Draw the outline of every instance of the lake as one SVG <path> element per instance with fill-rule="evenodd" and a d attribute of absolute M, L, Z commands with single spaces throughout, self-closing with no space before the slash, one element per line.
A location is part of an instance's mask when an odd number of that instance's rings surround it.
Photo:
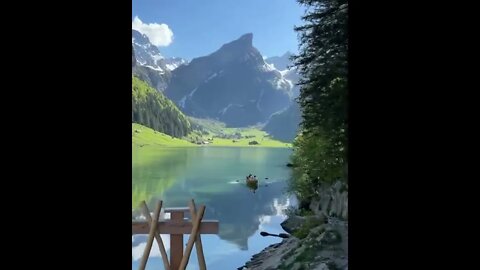
<path fill-rule="evenodd" d="M 165 207 L 187 207 L 189 200 L 193 198 L 197 206 L 206 204 L 204 219 L 216 219 L 220 222 L 218 235 L 202 235 L 202 242 L 208 270 L 235 270 L 249 260 L 252 256 L 271 244 L 281 242 L 280 238 L 259 236 L 261 231 L 278 234 L 285 231 L 279 225 L 286 218 L 285 209 L 296 204 L 295 198 L 285 195 L 286 182 L 290 176 L 290 170 L 287 166 L 292 149 L 282 148 L 230 147 L 202 147 L 180 148 L 138 147 L 132 145 L 132 208 L 138 208 L 140 201 L 145 200 L 152 212 L 157 200 L 162 199 Z M 132 269 L 137 269 L 145 246 L 147 235 L 133 235 L 132 240 Z M 146 269 L 162 269 L 163 265 L 158 247 L 155 240 Z M 245 185 L 245 177 L 250 173 L 256 175 L 259 180 L 259 188 L 254 192 Z M 195 246 L 192 251 L 187 269 L 198 269 Z M 161 235 L 168 254 L 169 250 L 169 235 Z M 184 235 L 185 245 L 188 240 L 189 235 Z"/>

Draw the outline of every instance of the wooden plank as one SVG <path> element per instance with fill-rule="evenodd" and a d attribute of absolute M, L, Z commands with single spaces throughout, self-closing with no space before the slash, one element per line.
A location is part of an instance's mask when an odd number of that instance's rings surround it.
<path fill-rule="evenodd" d="M 200 234 L 198 234 L 195 241 L 195 245 L 197 254 L 198 261 L 200 270 L 206 270 L 206 264 L 203 252 L 203 247 Z M 197 215 L 196 212 L 196 208 L 193 198 L 189 203 L 190 213 L 193 221 L 194 220 L 195 220 Z"/>
<path fill-rule="evenodd" d="M 141 270 L 145 270 L 145 269 L 154 239 L 154 238 L 158 224 L 157 222 L 152 222 L 152 224 L 150 227 L 149 231 L 149 235 L 146 246 L 143 253 L 140 264 L 138 269 Z M 153 221 L 158 221 L 163 202 L 161 200 L 157 202 L 156 207 L 153 218 Z"/>
<path fill-rule="evenodd" d="M 170 237 L 170 256 L 171 270 L 175 270 L 179 269 L 179 266 L 182 260 L 183 252 L 183 234 L 178 234 L 172 233 Z M 184 212 L 182 211 L 171 212 L 171 220 L 173 221 L 177 221 L 177 225 L 180 222 L 184 223 Z M 175 226 L 178 227 L 178 225 Z"/>
<path fill-rule="evenodd" d="M 164 267 L 165 270 L 170 270 L 170 265 L 168 260 L 168 256 L 164 246 L 163 241 L 160 235 L 156 229 L 155 235 L 154 235 L 160 250 Z M 153 224 L 152 221 L 152 217 L 150 216 L 150 212 L 147 205 L 146 204 L 144 200 L 141 205 L 144 216 L 146 216 L 148 223 Z M 158 227 L 158 222 L 157 225 Z"/>
<path fill-rule="evenodd" d="M 187 212 L 189 211 L 189 207 L 172 207 L 168 208 L 165 208 L 164 211 L 165 213 L 180 212 Z"/>
<path fill-rule="evenodd" d="M 182 258 L 181 263 L 178 269 L 181 270 L 185 270 L 189 260 L 193 246 L 199 232 L 200 224 L 205 212 L 205 205 L 202 205 L 199 210 L 194 220 L 192 232 L 189 238 L 186 248 L 185 253 Z"/>
<path fill-rule="evenodd" d="M 192 233 L 193 225 L 191 221 L 182 221 L 164 220 L 158 222 L 157 231 L 161 234 L 188 234 Z M 200 234 L 218 234 L 219 230 L 219 220 L 203 220 L 200 226 Z M 149 234 L 149 223 L 145 220 L 140 221 L 136 220 L 137 221 L 132 221 L 132 234 Z"/>

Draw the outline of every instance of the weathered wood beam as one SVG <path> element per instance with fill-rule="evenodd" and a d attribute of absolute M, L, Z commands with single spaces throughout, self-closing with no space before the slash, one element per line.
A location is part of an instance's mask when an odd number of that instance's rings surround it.
<path fill-rule="evenodd" d="M 193 227 L 192 222 L 186 220 L 178 222 L 179 221 L 164 220 L 158 222 L 157 231 L 161 234 L 191 234 Z M 219 220 L 203 220 L 200 226 L 200 234 L 218 234 L 219 230 Z M 145 220 L 136 221 L 132 221 L 132 234 L 149 234 L 149 223 Z"/>

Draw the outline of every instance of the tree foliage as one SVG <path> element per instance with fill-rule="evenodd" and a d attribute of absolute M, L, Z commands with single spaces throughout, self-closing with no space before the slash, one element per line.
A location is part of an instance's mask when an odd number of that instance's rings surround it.
<path fill-rule="evenodd" d="M 173 102 L 168 99 L 161 93 L 151 87 L 145 82 L 134 76 L 132 76 L 132 122 L 141 124 L 166 134 L 179 138 L 187 135 L 191 130 L 190 123 L 185 115 L 177 108 Z"/>
<path fill-rule="evenodd" d="M 306 6 L 306 13 L 302 18 L 305 24 L 295 28 L 299 35 L 300 47 L 299 54 L 294 57 L 294 63 L 301 75 L 299 82 L 300 88 L 300 94 L 298 101 L 302 109 L 302 128 L 294 143 L 294 153 L 291 160 L 295 164 L 291 188 L 303 199 L 309 199 L 316 195 L 321 185 L 338 180 L 347 180 L 347 75 L 348 68 L 347 61 L 348 44 L 347 27 L 347 9 L 348 5 L 346 0 L 296 0 L 301 4 Z"/>

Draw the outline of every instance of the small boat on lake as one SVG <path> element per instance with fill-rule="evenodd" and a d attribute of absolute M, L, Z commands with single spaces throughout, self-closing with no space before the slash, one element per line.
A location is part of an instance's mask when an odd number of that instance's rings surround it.
<path fill-rule="evenodd" d="M 256 179 L 247 179 L 246 181 L 247 185 L 250 184 L 258 184 L 258 180 Z"/>
<path fill-rule="evenodd" d="M 255 176 L 250 175 L 246 177 L 246 183 L 247 187 L 251 189 L 255 192 L 256 189 L 258 189 L 258 181 L 256 177 L 257 176 Z"/>
<path fill-rule="evenodd" d="M 258 182 L 257 178 L 255 177 L 257 176 L 252 176 L 251 174 L 246 177 L 246 181 L 247 185 L 250 184 L 254 183 L 257 184 Z"/>

